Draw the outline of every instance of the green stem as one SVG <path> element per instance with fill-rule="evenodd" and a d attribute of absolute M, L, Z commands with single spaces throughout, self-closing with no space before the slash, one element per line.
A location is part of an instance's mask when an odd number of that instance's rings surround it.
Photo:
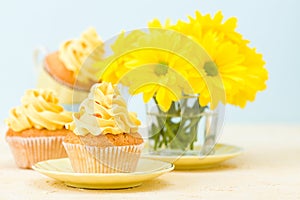
<path fill-rule="evenodd" d="M 157 134 L 149 139 L 154 140 L 154 150 L 165 147 L 166 148 L 186 150 L 188 149 L 193 150 L 194 148 L 194 144 L 197 140 L 198 128 L 199 123 L 202 117 L 200 114 L 205 111 L 206 107 L 201 107 L 197 101 L 189 108 L 186 98 L 182 101 L 181 108 L 179 102 L 173 102 L 168 112 L 163 112 L 159 107 L 154 96 L 154 101 L 156 102 L 158 111 L 158 115 L 156 117 L 157 125 L 152 126 L 152 132 Z M 181 120 L 178 122 L 179 117 Z"/>

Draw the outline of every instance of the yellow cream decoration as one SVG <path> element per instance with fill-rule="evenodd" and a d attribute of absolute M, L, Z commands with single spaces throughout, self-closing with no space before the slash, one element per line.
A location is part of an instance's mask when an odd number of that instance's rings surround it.
<path fill-rule="evenodd" d="M 96 84 L 92 87 L 89 96 L 84 100 L 80 106 L 80 110 L 78 113 L 74 113 L 73 117 L 74 121 L 69 126 L 70 129 L 74 129 L 74 133 L 78 135 L 85 135 L 89 133 L 93 135 L 97 135 L 110 133 L 113 134 L 132 133 L 137 132 L 140 122 L 137 118 L 135 113 L 128 112 L 127 106 L 125 101 L 121 95 L 118 89 L 115 85 L 105 82 L 101 82 L 103 83 Z"/>
<path fill-rule="evenodd" d="M 94 74 L 96 69 L 92 68 L 93 63 L 102 59 L 102 56 L 104 52 L 103 47 L 103 43 L 99 36 L 94 28 L 90 28 L 83 33 L 79 39 L 68 40 L 62 44 L 59 50 L 59 58 L 64 64 L 67 69 L 73 72 L 79 82 L 84 83 L 89 83 L 91 79 L 94 83 L 97 80 Z"/>
<path fill-rule="evenodd" d="M 51 90 L 36 89 L 32 89 L 27 91 L 21 100 L 22 105 L 14 108 L 10 110 L 10 114 L 9 118 L 5 120 L 6 124 L 13 130 L 17 132 L 27 129 L 34 128 L 39 129 L 58 130 L 64 128 L 64 125 L 72 121 L 72 115 L 70 112 L 64 111 L 63 107 L 58 104 L 58 100 L 54 94 Z"/>

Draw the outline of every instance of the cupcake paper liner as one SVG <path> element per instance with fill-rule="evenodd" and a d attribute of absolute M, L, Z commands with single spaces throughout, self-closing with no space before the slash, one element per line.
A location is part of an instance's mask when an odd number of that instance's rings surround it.
<path fill-rule="evenodd" d="M 37 163 L 37 162 L 45 160 L 52 159 L 67 157 L 65 150 L 62 144 L 65 136 L 60 136 L 38 137 L 27 137 L 29 138 L 14 136 L 9 136 L 5 138 L 9 145 L 14 157 L 16 163 L 18 167 L 23 168 L 31 168 L 33 164 Z"/>
<path fill-rule="evenodd" d="M 106 147 L 98 147 L 88 146 L 77 144 L 63 143 L 63 144 L 70 159 L 73 170 L 78 173 L 107 173 L 130 172 L 134 172 L 136 169 L 138 161 L 140 157 L 141 152 L 144 145 L 143 144 L 137 145 L 122 146 Z"/>

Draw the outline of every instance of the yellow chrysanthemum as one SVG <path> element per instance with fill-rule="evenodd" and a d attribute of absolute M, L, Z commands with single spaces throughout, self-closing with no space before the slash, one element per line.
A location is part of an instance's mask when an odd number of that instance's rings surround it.
<path fill-rule="evenodd" d="M 129 55 L 133 57 L 132 62 L 125 63 L 127 68 L 132 69 L 123 77 L 124 81 L 120 78 L 120 83 L 124 83 L 130 87 L 130 92 L 133 94 L 143 93 L 144 97 L 144 102 L 148 102 L 151 97 L 155 96 L 158 103 L 162 110 L 167 111 L 171 105 L 172 101 L 178 101 L 182 96 L 183 91 L 186 91 L 186 93 L 193 93 L 191 88 L 186 78 L 187 74 L 185 70 L 187 65 L 190 65 L 186 61 L 171 53 L 159 50 L 148 50 L 144 49 Z"/>
<path fill-rule="evenodd" d="M 190 82 L 194 83 L 193 88 L 200 94 L 199 99 L 201 105 L 203 106 L 211 102 L 211 91 L 208 89 L 221 87 L 217 74 L 221 77 L 225 89 L 226 97 L 226 103 L 237 105 L 241 107 L 245 106 L 247 101 L 254 101 L 257 91 L 263 91 L 266 87 L 265 83 L 268 78 L 267 70 L 264 67 L 265 63 L 262 58 L 261 54 L 256 53 L 256 50 L 248 46 L 249 41 L 244 39 L 241 34 L 235 31 L 237 21 L 236 18 L 231 18 L 223 23 L 223 16 L 221 12 L 218 12 L 213 18 L 209 15 L 202 15 L 197 10 L 195 18 L 189 16 L 189 22 L 178 21 L 175 25 L 171 25 L 168 21 L 164 27 L 157 19 L 149 23 L 149 27 L 160 27 L 175 30 L 188 36 L 199 43 L 207 52 L 217 67 L 210 75 L 206 69 L 207 76 L 205 81 L 200 81 L 204 78 L 198 73 L 189 73 L 193 76 L 189 77 Z M 211 85 L 215 83 L 214 87 L 207 88 L 209 87 L 203 83 L 208 81 Z M 197 82 L 201 84 L 194 84 Z"/>
<path fill-rule="evenodd" d="M 151 29 L 149 33 L 144 33 L 135 38 L 137 42 L 130 43 L 130 47 L 126 46 L 125 50 L 122 45 L 117 45 L 116 43 L 123 44 L 127 44 L 126 40 L 132 38 L 131 32 L 128 36 L 121 35 L 116 41 L 113 47 L 115 54 L 112 56 L 111 61 L 106 61 L 107 69 L 101 75 L 103 81 L 119 82 L 129 87 L 131 94 L 143 93 L 145 102 L 149 101 L 154 95 L 158 103 L 162 110 L 167 111 L 173 101 L 178 101 L 181 97 L 183 93 L 188 94 L 195 94 L 187 80 L 189 76 L 188 70 L 193 68 L 192 64 L 181 56 L 189 53 L 190 49 L 189 43 L 184 41 L 186 40 L 185 36 L 173 31 L 168 31 L 160 29 Z"/>
<path fill-rule="evenodd" d="M 120 34 L 115 43 L 111 46 L 114 54 L 97 65 L 102 69 L 100 75 L 102 80 L 127 85 L 131 94 L 143 93 L 145 102 L 149 101 L 150 97 L 155 97 L 162 110 L 167 111 L 173 101 L 178 101 L 182 96 L 182 94 L 199 94 L 199 103 L 203 106 L 209 105 L 213 108 L 220 102 L 227 103 L 244 107 L 248 101 L 254 101 L 257 91 L 265 90 L 268 77 L 261 54 L 256 53 L 256 49 L 248 47 L 249 41 L 244 39 L 240 33 L 236 32 L 236 18 L 231 18 L 223 22 L 223 15 L 219 11 L 213 18 L 209 15 L 202 15 L 197 11 L 195 17 L 189 17 L 189 22 L 179 21 L 175 24 L 171 24 L 168 20 L 164 26 L 156 19 L 148 24 L 150 30 L 144 31 L 133 31 L 127 34 L 124 33 Z"/>
<path fill-rule="evenodd" d="M 113 50 L 113 54 L 99 62 L 97 62 L 94 66 L 100 69 L 97 76 L 102 80 L 109 82 L 116 83 L 118 83 L 120 77 L 124 75 L 124 74 L 129 70 L 124 67 L 124 63 L 128 61 L 129 57 L 125 55 L 131 52 L 131 50 L 137 47 L 137 38 L 139 38 L 146 33 L 139 30 L 138 29 L 127 34 L 123 31 L 123 32 L 119 34 L 115 41 L 111 46 L 112 52 Z"/>

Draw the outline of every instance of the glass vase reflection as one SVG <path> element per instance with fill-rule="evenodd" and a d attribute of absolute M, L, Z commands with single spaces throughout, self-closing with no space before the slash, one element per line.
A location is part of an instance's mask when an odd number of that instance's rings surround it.
<path fill-rule="evenodd" d="M 198 96 L 184 96 L 179 102 L 173 102 L 169 110 L 165 112 L 160 109 L 154 97 L 146 106 L 148 127 L 149 147 L 149 153 L 156 155 L 176 156 L 185 155 L 199 155 L 203 156 L 215 153 L 213 149 L 217 141 L 218 135 L 220 134 L 223 123 L 225 106 L 221 104 L 216 108 L 212 110 L 207 106 L 199 106 Z"/>

